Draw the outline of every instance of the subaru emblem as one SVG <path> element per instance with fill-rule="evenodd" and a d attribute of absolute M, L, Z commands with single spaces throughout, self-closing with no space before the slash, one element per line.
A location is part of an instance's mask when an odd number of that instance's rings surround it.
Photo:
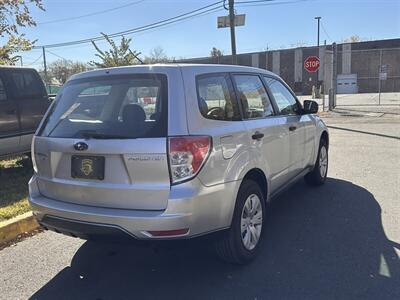
<path fill-rule="evenodd" d="M 88 145 L 86 143 L 82 142 L 78 142 L 74 144 L 74 146 L 75 150 L 80 151 L 84 151 L 88 149 Z"/>

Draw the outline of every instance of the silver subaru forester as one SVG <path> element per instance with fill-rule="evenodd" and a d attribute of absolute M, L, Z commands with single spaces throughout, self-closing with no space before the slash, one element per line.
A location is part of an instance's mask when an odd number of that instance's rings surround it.
<path fill-rule="evenodd" d="M 303 176 L 308 184 L 322 185 L 327 177 L 329 132 L 322 120 L 317 116 L 318 106 L 315 101 L 305 101 L 303 106 L 279 76 L 261 69 L 241 66 L 172 64 L 124 67 L 96 70 L 75 75 L 67 82 L 46 114 L 33 139 L 32 148 L 34 174 L 29 184 L 29 199 L 35 216 L 43 227 L 65 234 L 86 238 L 102 236 L 125 236 L 144 240 L 190 238 L 218 231 L 223 231 L 216 243 L 217 253 L 225 260 L 236 263 L 244 263 L 256 256 L 262 237 L 266 207 L 273 197 Z"/>

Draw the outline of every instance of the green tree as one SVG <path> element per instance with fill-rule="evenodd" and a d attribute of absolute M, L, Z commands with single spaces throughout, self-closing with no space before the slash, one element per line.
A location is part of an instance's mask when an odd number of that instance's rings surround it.
<path fill-rule="evenodd" d="M 87 64 L 77 61 L 68 60 L 64 59 L 60 59 L 53 62 L 48 65 L 48 75 L 50 79 L 56 79 L 59 83 L 64 84 L 70 76 L 88 70 L 88 68 Z"/>
<path fill-rule="evenodd" d="M 101 33 L 111 47 L 108 51 L 102 51 L 93 40 L 92 43 L 98 53 L 94 54 L 102 61 L 98 62 L 92 61 L 89 64 L 98 68 L 103 68 L 121 66 L 133 65 L 143 63 L 138 56 L 142 53 L 130 50 L 130 44 L 133 39 L 128 39 L 123 36 L 119 46 L 107 35 L 103 33 Z"/>
<path fill-rule="evenodd" d="M 30 14 L 29 5 L 30 3 L 42 10 L 44 10 L 42 3 L 42 0 L 0 0 L 0 39 L 5 40 L 4 44 L 0 44 L 0 65 L 5 64 L 15 64 L 18 58 L 15 54 L 21 51 L 26 51 L 31 49 L 35 42 L 27 39 L 25 35 L 19 32 L 19 28 L 24 27 L 32 27 L 37 25 Z"/>

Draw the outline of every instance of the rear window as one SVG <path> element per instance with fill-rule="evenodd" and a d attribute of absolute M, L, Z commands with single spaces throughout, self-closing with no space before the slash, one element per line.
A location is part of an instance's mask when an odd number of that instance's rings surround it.
<path fill-rule="evenodd" d="M 7 94 L 6 96 L 5 86 L 1 78 L 0 79 L 0 101 L 4 101 L 7 100 Z"/>
<path fill-rule="evenodd" d="M 44 95 L 44 90 L 43 83 L 38 75 L 35 71 L 31 70 L 11 70 L 11 78 L 14 84 L 16 89 L 14 90 L 15 96 L 20 98 L 29 97 L 39 97 Z"/>
<path fill-rule="evenodd" d="M 51 111 L 41 131 L 41 135 L 53 137 L 74 138 L 92 137 L 97 138 L 132 138 L 165 137 L 167 133 L 167 80 L 165 75 L 146 74 L 136 75 L 112 76 L 72 80 L 61 90 Z"/>

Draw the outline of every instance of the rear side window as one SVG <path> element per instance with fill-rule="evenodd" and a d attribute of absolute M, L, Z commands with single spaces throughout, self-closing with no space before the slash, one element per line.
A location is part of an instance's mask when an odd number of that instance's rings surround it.
<path fill-rule="evenodd" d="M 197 79 L 197 85 L 198 101 L 200 112 L 204 117 L 209 119 L 229 121 L 238 120 L 241 118 L 239 109 L 230 84 L 228 75 L 203 75 Z"/>
<path fill-rule="evenodd" d="M 242 105 L 245 118 L 248 119 L 262 118 L 274 115 L 274 113 L 272 105 L 267 93 L 259 76 L 255 75 L 235 75 L 233 76 L 239 98 Z"/>
<path fill-rule="evenodd" d="M 264 77 L 267 84 L 273 96 L 278 107 L 279 111 L 281 115 L 293 115 L 298 114 L 300 108 L 295 98 L 289 90 L 279 81 L 275 79 L 268 77 Z"/>
<path fill-rule="evenodd" d="M 14 70 L 10 72 L 11 74 L 11 78 L 16 88 L 14 91 L 16 97 L 39 97 L 44 95 L 43 84 L 40 78 L 34 71 L 30 70 Z"/>
<path fill-rule="evenodd" d="M 101 138 L 132 138 L 165 137 L 167 133 L 167 79 L 165 75 L 146 74 L 136 75 L 110 76 L 74 80 L 68 83 L 57 97 L 55 106 L 45 123 L 41 131 L 44 136 L 72 138 L 94 137 Z"/>
<path fill-rule="evenodd" d="M 7 100 L 7 94 L 6 96 L 5 86 L 2 79 L 0 77 L 0 101 L 4 101 Z"/>

